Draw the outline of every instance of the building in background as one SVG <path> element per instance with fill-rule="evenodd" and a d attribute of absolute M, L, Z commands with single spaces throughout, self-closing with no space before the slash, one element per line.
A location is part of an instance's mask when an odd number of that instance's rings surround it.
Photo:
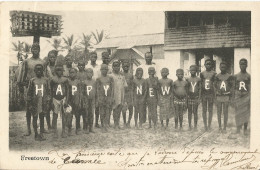
<path fill-rule="evenodd" d="M 144 64 L 145 62 L 144 57 L 146 52 L 152 52 L 153 56 L 153 60 L 156 64 L 160 65 L 165 62 L 164 61 L 164 33 L 157 33 L 153 34 L 149 34 L 137 35 L 127 36 L 113 37 L 105 39 L 102 42 L 95 46 L 98 57 L 98 63 L 101 63 L 101 56 L 102 52 L 107 51 L 109 52 L 111 56 L 119 56 L 122 58 L 127 59 L 125 58 L 131 59 L 131 54 L 135 54 L 136 58 L 140 64 Z"/>
<path fill-rule="evenodd" d="M 214 68 L 216 72 L 220 72 L 219 65 L 221 61 L 225 61 L 229 63 L 229 72 L 233 74 L 239 72 L 239 61 L 241 58 L 245 58 L 249 61 L 248 68 L 249 73 L 250 71 L 251 36 L 251 12 L 245 11 L 223 12 L 225 11 L 204 12 L 200 11 L 192 12 L 184 12 L 186 11 L 179 12 L 167 11 L 165 14 L 165 28 L 164 51 L 164 56 L 169 68 L 173 69 L 180 68 L 185 69 L 185 76 L 188 76 L 188 70 L 190 65 L 195 64 L 199 65 L 200 71 L 204 71 L 204 62 L 208 57 L 214 60 L 215 64 Z"/>

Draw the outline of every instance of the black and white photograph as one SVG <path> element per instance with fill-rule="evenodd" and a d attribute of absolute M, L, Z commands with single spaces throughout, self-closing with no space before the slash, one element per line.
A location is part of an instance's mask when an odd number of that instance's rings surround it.
<path fill-rule="evenodd" d="M 30 164 L 31 160 L 35 160 L 33 164 L 45 165 L 52 169 L 82 168 L 107 169 L 170 169 L 174 168 L 181 169 L 191 168 L 198 169 L 260 169 L 259 152 L 252 144 L 252 135 L 258 131 L 251 125 L 252 114 L 257 115 L 256 105 L 252 107 L 251 73 L 257 78 L 258 70 L 252 70 L 253 57 L 251 53 L 253 12 L 249 9 L 237 10 L 224 8 L 215 10 L 197 10 L 173 9 L 124 11 L 106 10 L 60 10 L 35 8 L 21 8 L 17 7 L 4 11 L 9 23 L 5 23 L 8 28 L 4 35 L 9 39 L 5 45 L 8 51 L 6 58 L 9 64 L 8 85 L 8 111 L 6 123 L 8 148 L 9 152 L 18 155 L 21 165 Z"/>

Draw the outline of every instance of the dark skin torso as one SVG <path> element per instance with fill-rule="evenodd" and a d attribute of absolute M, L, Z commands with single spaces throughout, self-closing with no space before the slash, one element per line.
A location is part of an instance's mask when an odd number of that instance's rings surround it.
<path fill-rule="evenodd" d="M 187 97 L 187 85 L 188 85 L 187 81 L 181 80 L 176 80 L 173 84 L 173 88 L 174 94 L 177 98 L 182 99 L 186 97 Z"/>
<path fill-rule="evenodd" d="M 68 80 L 67 78 L 54 76 L 52 80 L 51 81 L 51 89 L 52 97 L 58 100 L 62 100 L 65 96 L 66 98 L 68 94 Z M 62 94 L 59 92 L 56 94 L 57 89 L 60 84 L 62 90 Z"/>

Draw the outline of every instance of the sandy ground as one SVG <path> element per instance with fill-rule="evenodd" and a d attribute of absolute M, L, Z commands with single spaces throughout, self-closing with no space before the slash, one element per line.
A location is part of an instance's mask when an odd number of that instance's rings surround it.
<path fill-rule="evenodd" d="M 39 142 L 34 140 L 34 132 L 30 137 L 23 136 L 26 132 L 26 123 L 25 112 L 10 112 L 9 121 L 9 146 L 10 150 L 18 151 L 33 150 L 41 151 L 53 149 L 80 149 L 83 145 L 90 149 L 126 148 L 130 149 L 131 148 L 137 149 L 146 148 L 153 148 L 157 147 L 170 148 L 197 147 L 205 148 L 220 147 L 227 147 L 232 148 L 236 147 L 243 148 L 249 148 L 250 142 L 249 143 L 250 136 L 244 136 L 242 132 L 236 139 L 231 138 L 231 133 L 235 131 L 234 109 L 230 107 L 228 125 L 227 134 L 218 133 L 218 127 L 216 110 L 213 112 L 212 131 L 208 132 L 204 132 L 203 121 L 201 115 L 201 106 L 200 104 L 199 109 L 198 131 L 188 131 L 188 117 L 187 112 L 184 116 L 183 132 L 180 132 L 174 129 L 174 119 L 170 119 L 169 127 L 166 131 L 160 127 L 155 131 L 152 129 L 148 129 L 148 122 L 144 123 L 144 130 L 137 130 L 134 128 L 134 120 L 132 117 L 131 126 L 133 128 L 116 131 L 113 128 L 109 129 L 109 133 L 102 133 L 100 129 L 95 128 L 95 134 L 85 134 L 75 135 L 75 118 L 73 118 L 73 136 L 65 138 L 60 138 L 61 128 L 61 119 L 58 118 L 59 139 L 53 139 L 53 134 L 45 134 L 46 141 Z M 112 115 L 111 117 L 111 122 L 113 126 Z M 120 124 L 122 125 L 122 115 Z"/>

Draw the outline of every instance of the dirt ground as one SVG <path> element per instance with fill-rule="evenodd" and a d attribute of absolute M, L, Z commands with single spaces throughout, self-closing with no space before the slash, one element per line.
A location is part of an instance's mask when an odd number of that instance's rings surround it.
<path fill-rule="evenodd" d="M 108 133 L 102 133 L 100 129 L 95 128 L 95 134 L 85 134 L 75 135 L 75 118 L 73 118 L 73 136 L 65 138 L 60 138 L 61 128 L 61 119 L 58 118 L 59 139 L 53 139 L 53 134 L 45 134 L 47 141 L 37 142 L 34 139 L 34 134 L 28 137 L 23 136 L 26 132 L 26 123 L 25 112 L 10 112 L 9 121 L 9 146 L 10 150 L 18 151 L 33 150 L 41 151 L 53 149 L 80 149 L 83 145 L 90 149 L 128 148 L 127 149 L 133 148 L 135 149 L 160 147 L 167 148 L 171 148 L 196 147 L 204 148 L 221 147 L 227 147 L 231 148 L 235 147 L 244 148 L 249 148 L 250 142 L 250 136 L 244 136 L 242 132 L 236 139 L 232 138 L 233 135 L 231 133 L 235 131 L 235 126 L 234 109 L 230 107 L 227 132 L 226 134 L 219 133 L 218 130 L 217 115 L 215 109 L 213 114 L 212 129 L 210 132 L 204 132 L 203 121 L 201 115 L 201 106 L 200 104 L 199 109 L 198 131 L 188 131 L 188 117 L 187 112 L 184 116 L 183 131 L 181 132 L 174 129 L 174 119 L 170 119 L 169 127 L 166 131 L 159 126 L 155 132 L 153 129 L 148 129 L 148 122 L 144 123 L 144 130 L 136 130 L 134 127 L 134 120 L 132 117 L 131 128 L 117 131 L 112 128 L 110 128 Z M 111 117 L 111 122 L 113 126 L 112 115 Z M 120 125 L 122 126 L 122 115 Z"/>

